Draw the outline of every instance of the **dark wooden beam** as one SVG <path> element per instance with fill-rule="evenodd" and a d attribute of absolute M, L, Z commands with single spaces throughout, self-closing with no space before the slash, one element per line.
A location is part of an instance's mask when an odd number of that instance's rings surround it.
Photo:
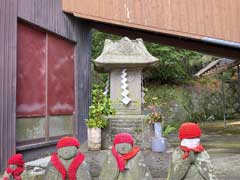
<path fill-rule="evenodd" d="M 200 39 L 194 39 L 186 38 L 178 36 L 173 36 L 166 34 L 140 30 L 136 29 L 128 28 L 120 26 L 103 23 L 97 22 L 93 22 L 92 20 L 91 25 L 92 27 L 99 30 L 100 31 L 117 35 L 123 36 L 127 36 L 134 39 L 137 38 L 141 38 L 145 41 L 167 45 L 172 46 L 179 48 L 182 48 L 200 52 L 220 57 L 224 57 L 234 59 L 240 60 L 240 50 L 236 48 L 232 48 L 224 46 L 213 44 L 207 43 Z"/>

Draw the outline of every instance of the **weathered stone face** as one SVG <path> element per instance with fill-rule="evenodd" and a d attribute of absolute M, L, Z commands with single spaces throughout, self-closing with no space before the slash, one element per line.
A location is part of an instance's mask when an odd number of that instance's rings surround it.
<path fill-rule="evenodd" d="M 127 161 L 126 165 L 125 170 L 124 172 L 120 172 L 117 165 L 115 157 L 113 156 L 111 152 L 108 152 L 108 158 L 104 161 L 100 175 L 99 180 L 152 180 L 152 177 L 150 172 L 148 168 L 144 162 L 143 157 L 141 152 L 140 152 L 134 157 L 128 161 Z"/>
<path fill-rule="evenodd" d="M 77 152 L 77 147 L 73 146 L 69 146 L 67 147 L 63 147 L 58 149 L 57 152 L 59 157 L 65 160 L 69 160 L 74 158 L 76 156 Z"/>
<path fill-rule="evenodd" d="M 205 151 L 198 153 L 190 152 L 189 157 L 183 160 L 181 156 L 185 153 L 184 152 L 178 148 L 173 152 L 172 159 L 169 171 L 167 180 L 217 180 L 217 179 L 213 173 L 213 168 L 208 153 Z"/>
<path fill-rule="evenodd" d="M 17 165 L 9 165 L 9 167 L 13 170 L 15 170 L 17 167 Z"/>
<path fill-rule="evenodd" d="M 125 154 L 126 154 L 132 150 L 132 145 L 127 143 L 123 143 L 115 145 L 115 148 L 118 153 L 122 155 Z"/>

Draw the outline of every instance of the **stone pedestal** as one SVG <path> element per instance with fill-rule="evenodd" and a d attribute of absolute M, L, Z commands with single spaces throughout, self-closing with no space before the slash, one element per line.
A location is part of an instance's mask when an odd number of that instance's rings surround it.
<path fill-rule="evenodd" d="M 143 115 L 115 115 L 113 116 L 109 116 L 109 126 L 105 129 L 103 129 L 102 136 L 102 149 L 108 149 L 112 144 L 112 140 L 113 142 L 114 135 L 119 133 L 124 132 L 132 134 L 135 140 L 135 144 L 136 144 L 142 148 L 140 149 L 150 149 L 151 146 L 150 141 L 151 137 L 150 128 L 149 124 L 145 123 L 145 119 L 144 121 L 145 116 Z"/>

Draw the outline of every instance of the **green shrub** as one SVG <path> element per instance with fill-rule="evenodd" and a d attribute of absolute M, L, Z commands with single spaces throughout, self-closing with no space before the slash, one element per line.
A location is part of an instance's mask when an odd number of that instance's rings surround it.
<path fill-rule="evenodd" d="M 89 119 L 87 120 L 86 121 L 87 126 L 90 128 L 104 128 L 106 127 L 108 123 L 107 116 L 115 113 L 115 110 L 111 107 L 111 103 L 110 98 L 109 98 L 103 94 L 103 90 L 98 86 L 95 85 L 92 91 L 92 104 L 89 108 Z"/>
<path fill-rule="evenodd" d="M 145 80 L 148 81 L 157 81 L 162 84 L 171 84 L 173 83 L 178 84 L 191 78 L 191 75 L 200 69 L 195 69 L 195 71 L 192 71 L 191 68 L 190 60 L 197 60 L 201 59 L 202 55 L 199 53 L 187 50 L 174 48 L 174 47 L 167 46 L 154 43 L 145 43 L 147 48 L 151 54 L 159 59 L 159 62 L 157 66 L 150 71 L 146 71 L 145 76 Z M 196 66 L 196 64 L 193 65 Z"/>
<path fill-rule="evenodd" d="M 169 134 L 177 129 L 176 127 L 169 125 L 168 125 L 164 128 L 163 135 L 164 137 L 168 137 Z"/>

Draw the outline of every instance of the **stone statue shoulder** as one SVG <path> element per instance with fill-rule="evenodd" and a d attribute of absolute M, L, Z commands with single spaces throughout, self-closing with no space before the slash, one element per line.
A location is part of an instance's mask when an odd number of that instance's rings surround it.
<path fill-rule="evenodd" d="M 141 152 L 138 152 L 138 153 L 135 157 L 128 161 L 125 168 L 127 169 L 123 172 L 119 172 L 115 158 L 110 151 L 108 154 L 108 157 L 103 164 L 99 180 L 152 180 L 151 174 L 145 163 Z"/>
<path fill-rule="evenodd" d="M 60 173 L 55 169 L 56 168 L 52 165 L 51 160 L 48 164 L 48 166 L 47 166 L 44 178 L 44 180 L 54 179 L 53 180 L 58 178 L 62 178 L 61 177 Z"/>
<path fill-rule="evenodd" d="M 188 158 L 187 158 L 183 160 L 182 157 L 182 156 L 184 153 L 180 148 L 176 148 L 173 153 L 169 169 L 168 176 L 167 180 L 179 180 L 183 179 L 186 174 L 187 174 L 191 164 L 191 160 Z"/>
<path fill-rule="evenodd" d="M 141 152 L 138 152 L 138 154 L 130 160 L 128 161 L 126 165 L 126 169 L 124 173 L 120 173 L 119 178 L 118 180 L 123 180 L 127 179 L 132 180 L 152 180 L 151 172 L 150 171 L 144 162 L 144 160 L 143 156 Z"/>
<path fill-rule="evenodd" d="M 112 154 L 111 151 L 108 151 L 107 153 L 107 157 L 104 161 L 102 166 L 100 175 L 99 180 L 114 180 L 118 177 L 119 173 L 119 172 L 115 158 Z"/>
<path fill-rule="evenodd" d="M 77 180 L 91 180 L 90 169 L 89 165 L 85 162 L 87 161 L 83 161 L 79 168 L 77 172 Z"/>
<path fill-rule="evenodd" d="M 89 169 L 89 165 L 85 162 L 87 161 L 83 161 L 79 168 L 78 168 L 76 176 L 77 176 L 77 180 L 91 180 L 90 172 Z M 50 161 L 47 167 L 46 172 L 44 179 L 45 180 L 57 180 L 62 179 L 62 176 L 61 175 L 52 164 Z"/>
<path fill-rule="evenodd" d="M 204 151 L 200 153 L 199 153 L 196 160 L 195 164 L 198 170 L 202 177 L 203 175 L 204 179 L 209 180 L 217 180 L 217 179 L 213 173 L 213 168 L 212 163 L 211 163 L 209 154 L 205 151 Z"/>

